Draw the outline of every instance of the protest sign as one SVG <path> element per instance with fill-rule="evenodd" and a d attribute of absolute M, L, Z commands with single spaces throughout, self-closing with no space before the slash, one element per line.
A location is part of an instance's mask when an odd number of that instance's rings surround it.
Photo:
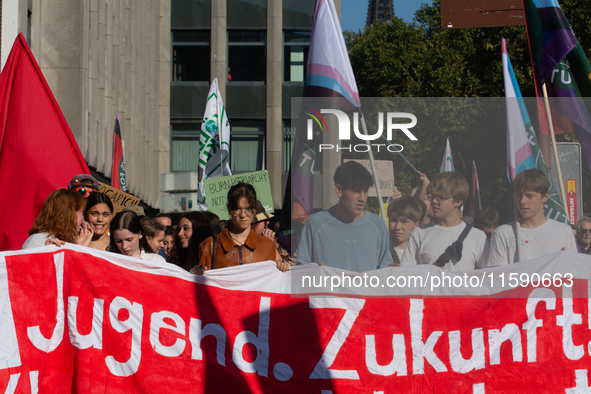
<path fill-rule="evenodd" d="M 292 267 L 293 272 L 281 273 L 272 261 L 208 271 L 205 276 L 194 276 L 173 265 L 148 261 L 68 244 L 62 248 L 51 247 L 0 253 L 0 392 L 21 393 L 69 392 L 148 393 L 169 392 L 336 393 L 382 392 L 387 393 L 519 393 L 572 393 L 589 391 L 589 323 L 588 276 L 589 256 L 564 252 L 509 266 L 470 272 L 471 278 L 482 277 L 487 284 L 491 275 L 509 280 L 509 270 L 540 265 L 561 274 L 561 280 L 534 283 L 498 294 L 479 295 L 478 289 L 457 291 L 455 298 L 414 296 L 400 297 L 342 296 L 337 292 L 323 296 L 291 297 L 292 277 L 320 273 L 353 278 L 353 283 L 379 281 L 391 288 L 407 269 L 389 268 L 357 275 L 333 268 L 311 265 Z M 432 266 L 413 268 L 452 277 L 451 284 L 463 279 L 464 273 L 445 272 Z M 584 271 L 587 276 L 567 280 L 564 274 Z"/>
<path fill-rule="evenodd" d="M 114 206 L 114 210 L 113 215 L 123 210 L 124 206 L 135 204 L 139 204 L 140 198 L 124 192 L 108 185 L 103 183 L 99 182 L 99 188 L 100 192 L 105 193 L 111 200 Z"/>
<path fill-rule="evenodd" d="M 386 198 L 387 197 L 392 196 L 395 184 L 394 181 L 394 171 L 392 161 L 386 160 L 374 160 L 382 197 Z M 373 175 L 370 162 L 369 160 L 357 160 L 347 159 L 343 162 L 351 161 L 355 161 L 361 164 Z M 377 197 L 377 194 L 375 186 L 368 189 L 368 197 Z"/>
<path fill-rule="evenodd" d="M 230 219 L 226 206 L 227 200 L 227 194 L 231 187 L 240 182 L 251 184 L 255 189 L 258 199 L 268 213 L 274 212 L 273 203 L 268 175 L 267 171 L 257 171 L 236 175 L 206 179 L 204 182 L 208 210 L 219 216 L 221 220 L 226 220 Z"/>

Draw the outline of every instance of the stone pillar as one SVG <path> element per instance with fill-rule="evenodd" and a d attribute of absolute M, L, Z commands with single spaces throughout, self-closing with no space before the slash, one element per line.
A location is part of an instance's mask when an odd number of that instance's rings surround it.
<path fill-rule="evenodd" d="M 211 83 L 217 77 L 220 94 L 227 103 L 226 94 L 226 84 L 228 72 L 227 71 L 228 66 L 227 61 L 227 0 L 215 0 L 211 2 L 211 10 L 212 14 L 211 21 Z"/>
<path fill-rule="evenodd" d="M 282 66 L 283 62 L 282 55 L 283 37 L 282 4 L 282 0 L 270 0 L 267 4 L 267 67 L 266 132 L 266 143 L 267 171 L 268 169 L 274 208 L 280 208 L 282 204 L 282 116 Z"/>

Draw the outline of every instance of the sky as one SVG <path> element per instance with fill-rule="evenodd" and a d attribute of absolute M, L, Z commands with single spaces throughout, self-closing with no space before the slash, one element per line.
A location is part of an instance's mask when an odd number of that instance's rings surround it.
<path fill-rule="evenodd" d="M 356 32 L 362 29 L 365 25 L 367 14 L 368 0 L 341 0 L 341 22 L 343 31 L 346 30 L 351 30 Z M 411 22 L 414 16 L 415 11 L 420 7 L 422 3 L 427 3 L 431 4 L 432 0 L 393 0 L 394 10 L 395 16 L 403 19 L 407 22 Z"/>

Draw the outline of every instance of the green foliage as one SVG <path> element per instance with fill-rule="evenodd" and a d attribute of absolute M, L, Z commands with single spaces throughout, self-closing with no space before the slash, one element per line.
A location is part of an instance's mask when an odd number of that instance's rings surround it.
<path fill-rule="evenodd" d="M 398 18 L 387 24 L 377 23 L 361 32 L 345 31 L 345 39 L 361 97 L 504 97 L 504 90 L 501 57 L 501 38 L 505 38 L 516 77 L 524 97 L 535 97 L 533 76 L 525 26 L 442 30 L 440 18 L 440 0 L 434 0 L 432 5 L 424 5 L 416 12 L 414 22 L 407 23 Z M 445 146 L 445 139 L 450 138 L 456 169 L 471 180 L 471 161 L 475 160 L 479 173 L 483 205 L 496 208 L 506 222 L 512 219 L 512 210 L 510 186 L 506 174 L 506 133 L 504 124 L 499 124 L 498 133 L 482 132 L 477 126 L 436 128 L 420 135 L 419 143 L 404 143 L 404 153 L 410 162 L 431 178 L 438 174 Z M 588 55 L 591 48 L 591 36 L 585 34 L 591 22 L 591 12 L 585 0 L 561 0 L 562 8 Z M 393 160 L 397 187 L 407 195 L 415 185 L 414 172 L 398 154 L 380 152 L 375 159 Z M 591 193 L 591 175 L 585 170 L 585 193 Z M 469 126 L 470 113 L 458 111 L 459 120 Z M 559 140 L 572 139 L 572 136 L 559 136 Z M 355 158 L 364 158 L 362 154 L 357 154 Z M 367 119 L 377 119 L 369 115 Z"/>

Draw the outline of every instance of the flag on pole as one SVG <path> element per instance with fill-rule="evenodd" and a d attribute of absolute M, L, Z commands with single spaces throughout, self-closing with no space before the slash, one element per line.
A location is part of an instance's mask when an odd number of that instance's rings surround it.
<path fill-rule="evenodd" d="M 468 211 L 470 212 L 470 216 L 475 217 L 482 208 L 481 201 L 479 184 L 477 168 L 474 160 L 472 166 L 472 200 L 469 207 Z"/>
<path fill-rule="evenodd" d="M 537 97 L 543 97 L 543 84 L 546 83 L 548 97 L 555 97 L 559 100 L 550 100 L 554 128 L 556 133 L 575 132 L 582 147 L 583 155 L 591 171 L 591 118 L 582 97 L 591 97 L 591 66 L 561 9 L 556 0 L 524 0 L 523 2 L 531 57 L 534 71 L 534 79 Z M 549 133 L 548 124 L 544 104 L 539 100 L 538 105 L 538 114 L 541 128 L 545 135 Z"/>
<path fill-rule="evenodd" d="M 350 105 L 345 110 L 360 107 L 359 93 L 344 40 L 340 22 L 333 0 L 317 0 L 316 5 L 309 49 L 305 97 L 327 97 L 346 98 Z M 305 136 L 306 125 L 304 113 L 300 112 L 295 144 L 292 155 L 291 166 L 283 206 L 292 208 L 283 211 L 291 213 L 290 217 L 282 216 L 282 228 L 289 228 L 292 220 L 302 223 L 312 212 L 313 208 L 314 176 L 316 157 L 316 151 L 314 141 L 308 141 Z"/>
<path fill-rule="evenodd" d="M 449 139 L 447 139 L 446 144 L 445 152 L 442 161 L 441 167 L 440 169 L 440 173 L 451 171 L 454 171 L 454 167 L 452 154 Z"/>
<path fill-rule="evenodd" d="M 0 191 L 0 250 L 9 250 L 20 249 L 28 234 L 27 234 L 47 197 L 56 189 L 66 187 L 71 178 L 79 174 L 90 174 L 85 160 L 49 87 L 21 32 L 16 39 L 0 77 Z"/>
<path fill-rule="evenodd" d="M 569 223 L 564 207 L 561 203 L 557 187 L 552 182 L 530 118 L 515 77 L 506 47 L 506 42 L 502 38 L 502 60 L 506 100 L 507 122 L 507 175 L 510 182 L 523 170 L 536 168 L 544 173 L 550 181 L 550 197 L 546 203 L 544 209 L 547 217 L 565 223 Z"/>
<path fill-rule="evenodd" d="M 122 144 L 120 128 L 119 114 L 117 114 L 116 119 L 114 130 L 113 147 L 113 157 L 111 181 L 111 185 L 112 187 L 127 193 L 128 191 L 126 182 L 125 169 L 124 157 Z"/>
<path fill-rule="evenodd" d="M 208 95 L 205 112 L 202 120 L 199 148 L 199 171 L 198 204 L 203 210 L 207 210 L 206 194 L 204 188 L 204 181 L 207 179 L 232 175 L 228 161 L 230 136 L 230 125 L 222 98 L 219 91 L 217 77 L 211 85 Z"/>

